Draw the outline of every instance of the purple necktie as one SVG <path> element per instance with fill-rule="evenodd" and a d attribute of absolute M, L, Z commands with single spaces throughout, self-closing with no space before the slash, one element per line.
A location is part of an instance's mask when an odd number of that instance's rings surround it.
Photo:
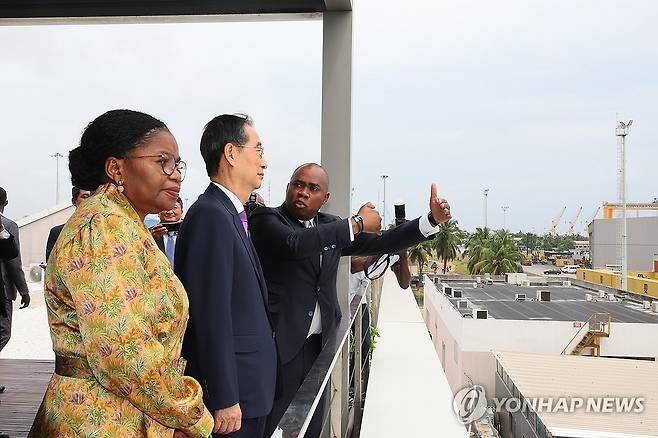
<path fill-rule="evenodd" d="M 248 223 L 246 211 L 243 210 L 243 211 L 239 213 L 239 216 L 246 234 L 248 237 L 249 235 Z"/>

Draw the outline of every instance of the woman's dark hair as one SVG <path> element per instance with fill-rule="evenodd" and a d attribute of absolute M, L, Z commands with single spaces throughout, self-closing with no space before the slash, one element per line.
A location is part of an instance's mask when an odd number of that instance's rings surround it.
<path fill-rule="evenodd" d="M 244 145 L 249 139 L 245 129 L 245 125 L 253 126 L 253 122 L 249 116 L 242 114 L 231 115 L 225 114 L 214 118 L 205 126 L 200 145 L 200 151 L 205 163 L 208 176 L 212 177 L 216 175 L 220 159 L 227 143 L 232 143 L 238 146 Z"/>
<path fill-rule="evenodd" d="M 83 190 L 95 191 L 99 185 L 106 183 L 108 179 L 105 170 L 105 162 L 108 157 L 124 158 L 129 151 L 142 145 L 156 132 L 168 129 L 163 122 L 147 114 L 130 110 L 112 110 L 103 114 L 88 124 L 83 133 L 80 142 L 80 146 L 70 151 L 69 156 L 69 169 L 71 173 L 72 185 Z"/>

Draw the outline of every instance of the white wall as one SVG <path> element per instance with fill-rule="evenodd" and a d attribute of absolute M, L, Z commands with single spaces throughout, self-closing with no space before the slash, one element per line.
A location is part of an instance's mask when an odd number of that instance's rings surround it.
<path fill-rule="evenodd" d="M 495 393 L 495 360 L 491 351 L 513 351 L 533 353 L 560 354 L 571 340 L 571 348 L 584 336 L 587 328 L 574 327 L 573 321 L 503 320 L 492 319 L 482 320 L 463 318 L 444 294 L 438 291 L 432 282 L 426 279 L 425 284 L 425 311 L 424 318 L 434 346 L 451 388 L 455 392 L 469 384 L 468 376 L 473 382 L 484 386 L 488 397 Z M 638 357 L 658 357 L 658 324 L 612 323 L 610 338 L 603 338 L 601 344 L 601 354 L 605 356 Z M 442 355 L 445 347 L 445 361 Z"/>
<path fill-rule="evenodd" d="M 613 323 L 610 330 L 610 338 L 601 338 L 601 356 L 652 357 L 658 359 L 658 324 L 626 323 Z"/>
<path fill-rule="evenodd" d="M 50 229 L 55 226 L 65 223 L 73 213 L 75 209 L 74 206 L 70 205 L 38 219 L 33 221 L 28 217 L 15 222 L 19 225 L 19 232 L 22 262 L 24 267 L 27 268 L 34 264 L 45 261 L 45 249 Z"/>

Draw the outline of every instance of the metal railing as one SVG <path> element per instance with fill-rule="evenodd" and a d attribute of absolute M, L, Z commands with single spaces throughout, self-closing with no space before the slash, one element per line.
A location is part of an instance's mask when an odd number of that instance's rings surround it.
<path fill-rule="evenodd" d="M 364 339 L 365 335 L 370 336 L 369 328 L 363 326 L 363 312 L 374 306 L 372 324 L 375 324 L 383 279 L 371 281 L 364 296 L 355 296 L 350 303 L 349 317 L 343 316 L 337 329 L 330 334 L 319 355 L 280 421 L 272 437 L 293 438 L 300 438 L 304 437 L 315 412 L 325 396 L 321 438 L 338 438 L 359 437 L 365 388 L 367 387 L 367 376 L 362 365 L 363 356 L 370 353 L 363 351 L 363 342 L 352 342 L 357 339 Z"/>
<path fill-rule="evenodd" d="M 565 355 L 567 350 L 571 345 L 578 335 L 583 329 L 587 328 L 587 332 L 592 332 L 601 333 L 609 337 L 612 318 L 610 313 L 593 313 L 574 335 L 564 348 L 561 353 L 561 355 Z"/>

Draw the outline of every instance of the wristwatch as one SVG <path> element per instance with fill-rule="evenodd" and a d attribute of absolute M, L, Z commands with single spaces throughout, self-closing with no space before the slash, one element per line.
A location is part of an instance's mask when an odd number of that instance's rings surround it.
<path fill-rule="evenodd" d="M 359 227 L 358 231 L 354 234 L 359 234 L 364 231 L 363 219 L 360 215 L 356 214 L 357 215 L 353 215 L 352 218 L 358 226 Z"/>

